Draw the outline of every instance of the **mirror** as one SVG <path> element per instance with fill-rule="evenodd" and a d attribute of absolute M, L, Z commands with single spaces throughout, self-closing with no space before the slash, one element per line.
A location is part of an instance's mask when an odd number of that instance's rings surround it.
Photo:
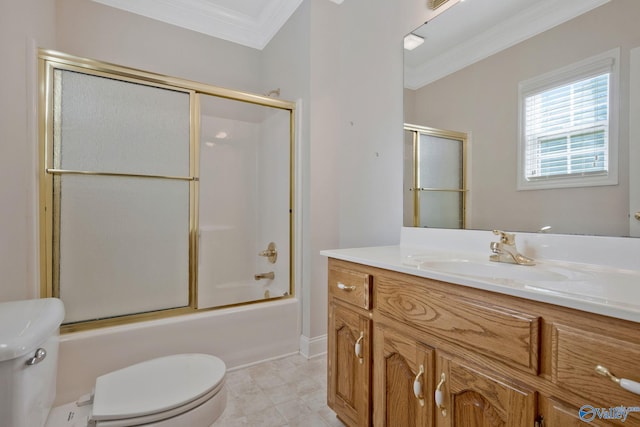
<path fill-rule="evenodd" d="M 404 122 L 410 124 L 466 133 L 468 137 L 467 170 L 466 229 L 500 229 L 536 233 L 545 227 L 550 233 L 630 236 L 630 166 L 630 140 L 629 128 L 630 80 L 636 73 L 630 71 L 631 51 L 640 45 L 640 29 L 634 17 L 640 16 L 640 2 L 633 0 L 470 0 L 460 3 L 412 32 L 425 40 L 420 46 L 405 53 Z M 517 149 L 519 126 L 518 89 L 520 83 L 614 49 L 619 49 L 619 66 L 617 102 L 618 109 L 618 181 L 616 185 L 517 191 Z"/>

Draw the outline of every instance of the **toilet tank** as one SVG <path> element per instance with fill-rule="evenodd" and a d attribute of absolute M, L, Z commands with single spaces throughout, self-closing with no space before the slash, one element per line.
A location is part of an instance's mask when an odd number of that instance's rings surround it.
<path fill-rule="evenodd" d="M 23 427 L 41 427 L 45 424 L 47 416 L 55 398 L 59 327 L 64 317 L 64 308 L 60 299 L 50 298 L 5 302 L 0 302 L 0 426 Z"/>

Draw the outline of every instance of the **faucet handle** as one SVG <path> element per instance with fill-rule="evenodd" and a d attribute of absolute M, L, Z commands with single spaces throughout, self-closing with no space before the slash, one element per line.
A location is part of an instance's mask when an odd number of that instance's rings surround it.
<path fill-rule="evenodd" d="M 504 244 L 511 245 L 515 245 L 515 235 L 514 233 L 510 233 L 503 231 L 494 229 L 492 234 L 499 235 L 500 237 L 500 242 Z"/>

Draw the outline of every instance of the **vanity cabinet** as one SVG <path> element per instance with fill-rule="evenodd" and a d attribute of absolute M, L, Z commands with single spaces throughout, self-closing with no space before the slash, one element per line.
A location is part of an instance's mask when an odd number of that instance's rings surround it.
<path fill-rule="evenodd" d="M 619 420 L 609 422 L 596 417 L 588 422 L 579 418 L 579 412 L 580 408 L 572 405 L 567 404 L 556 399 L 542 397 L 540 401 L 540 407 L 541 419 L 546 420 L 544 426 L 571 427 L 584 427 L 588 425 L 598 427 L 609 427 L 625 425 L 627 422 L 623 423 Z M 630 423 L 629 425 L 638 425 Z"/>
<path fill-rule="evenodd" d="M 373 392 L 374 396 L 373 417 L 377 425 L 381 425 L 397 427 L 408 427 L 412 426 L 429 427 L 433 425 L 433 394 L 434 350 L 416 340 L 393 329 L 377 324 L 374 331 L 374 377 Z"/>
<path fill-rule="evenodd" d="M 616 377 L 640 381 L 640 327 L 637 323 L 530 300 L 330 258 L 329 263 L 329 405 L 348 426 L 405 427 L 421 426 L 450 427 L 528 426 L 532 427 L 611 426 L 640 426 L 640 395 L 625 390 L 609 378 L 596 373 L 596 365 L 604 366 Z M 603 416 L 604 411 L 619 407 L 632 408 L 624 422 Z M 589 420 L 579 418 L 581 407 L 587 411 Z M 362 346 L 356 351 L 356 341 L 362 337 Z M 595 411 L 593 418 L 588 415 L 589 407 Z M 359 294 L 357 285 L 367 289 Z"/>
<path fill-rule="evenodd" d="M 435 412 L 436 420 L 435 425 L 439 427 L 498 427 L 502 426 L 517 427 L 531 427 L 535 424 L 537 413 L 537 393 L 530 387 L 517 384 L 513 379 L 500 376 L 486 369 L 468 363 L 463 359 L 456 359 L 453 355 L 439 354 L 437 361 L 436 375 L 435 379 L 438 383 L 436 392 L 441 394 L 441 404 L 437 407 Z"/>
<path fill-rule="evenodd" d="M 328 406 L 334 410 L 339 418 L 349 426 L 369 426 L 371 422 L 370 386 L 371 376 L 371 335 L 372 325 L 370 307 L 371 276 L 367 273 L 336 267 L 329 270 L 329 300 L 328 311 L 329 315 L 328 354 L 327 358 L 328 376 L 327 386 L 328 394 Z"/>

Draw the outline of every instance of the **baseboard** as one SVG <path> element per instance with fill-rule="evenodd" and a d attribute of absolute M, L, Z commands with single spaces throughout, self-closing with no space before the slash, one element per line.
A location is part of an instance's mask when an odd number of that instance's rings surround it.
<path fill-rule="evenodd" d="M 316 337 L 310 338 L 303 335 L 300 336 L 300 353 L 307 358 L 311 358 L 323 355 L 327 352 L 327 334 Z"/>

